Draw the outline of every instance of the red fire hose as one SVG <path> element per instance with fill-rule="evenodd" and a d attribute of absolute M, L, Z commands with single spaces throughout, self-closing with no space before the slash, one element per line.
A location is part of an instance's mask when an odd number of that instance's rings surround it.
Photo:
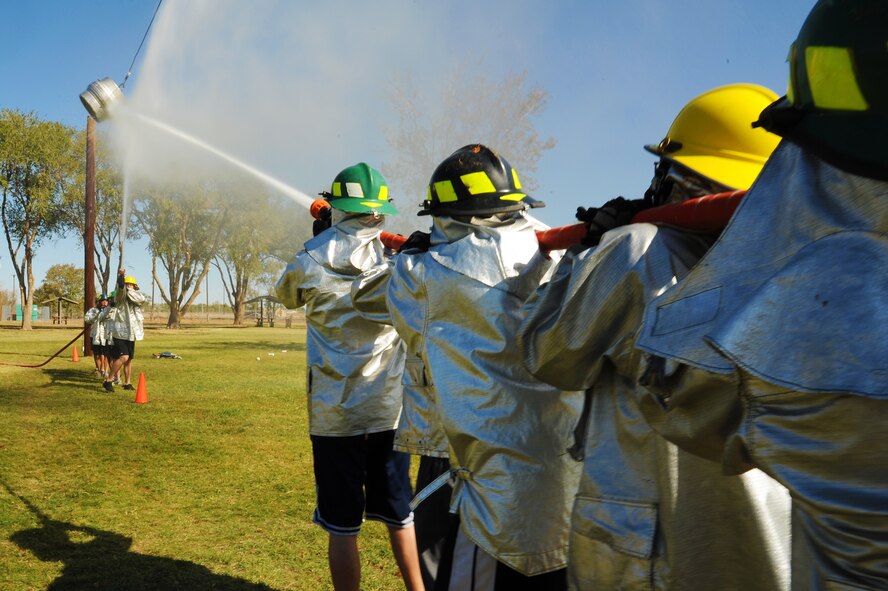
<path fill-rule="evenodd" d="M 703 196 L 680 203 L 668 204 L 644 210 L 636 214 L 632 219 L 632 223 L 650 223 L 675 227 L 690 231 L 701 232 L 717 232 L 725 227 L 745 194 L 745 190 Z M 537 236 L 541 250 L 545 252 L 564 249 L 580 243 L 587 232 L 586 226 L 581 223 L 537 231 Z M 391 250 L 398 251 L 408 237 L 383 231 L 380 238 L 384 245 Z M 312 215 L 316 220 L 322 208 L 330 206 L 324 199 L 316 199 L 310 209 Z"/>
<path fill-rule="evenodd" d="M 38 368 L 44 366 L 67 349 L 70 345 L 77 341 L 84 333 L 86 329 L 82 329 L 69 343 L 65 345 L 58 351 L 41 364 L 21 364 L 0 362 L 0 365 L 9 366 L 31 368 Z"/>

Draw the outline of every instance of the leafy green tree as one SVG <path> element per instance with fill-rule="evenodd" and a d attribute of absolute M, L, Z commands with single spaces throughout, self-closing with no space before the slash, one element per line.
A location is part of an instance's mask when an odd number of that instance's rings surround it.
<path fill-rule="evenodd" d="M 169 307 L 167 328 L 177 328 L 201 292 L 200 288 L 214 258 L 219 254 L 223 235 L 222 228 L 228 213 L 228 204 L 221 198 L 218 187 L 207 182 L 193 185 L 160 186 L 142 187 L 134 204 L 134 215 L 141 229 L 149 238 L 151 251 L 166 272 L 168 279 L 165 286 L 155 270 L 153 279 L 157 285 L 162 299 Z"/>
<path fill-rule="evenodd" d="M 284 197 L 271 196 L 261 187 L 245 185 L 230 185 L 227 197 L 231 205 L 229 209 L 230 213 L 222 229 L 222 246 L 213 263 L 220 273 L 228 303 L 234 312 L 234 325 L 242 324 L 244 317 L 246 300 L 255 297 L 255 288 L 259 287 L 263 295 L 271 293 L 260 281 L 267 283 L 267 275 L 274 275 L 275 283 L 283 267 L 279 259 L 291 256 L 311 235 L 310 217 L 303 209 Z"/>
<path fill-rule="evenodd" d="M 64 233 L 65 224 L 61 203 L 74 180 L 76 161 L 73 151 L 74 130 L 57 122 L 42 121 L 33 114 L 6 109 L 0 111 L 0 204 L 0 214 L 8 248 L 17 279 L 23 310 L 30 310 L 33 304 L 34 287 L 33 260 L 41 243 L 48 238 Z M 21 329 L 28 330 L 32 329 L 31 314 L 23 314 Z"/>
<path fill-rule="evenodd" d="M 63 301 L 62 310 L 67 317 L 76 317 L 82 315 L 84 291 L 84 269 L 71 264 L 57 264 L 51 266 L 47 271 L 46 276 L 42 284 L 34 290 L 34 301 L 39 304 L 62 297 L 79 303 L 71 304 Z"/>
<path fill-rule="evenodd" d="M 500 152 L 520 174 L 522 186 L 531 192 L 538 187 L 533 175 L 543 153 L 556 145 L 555 138 L 541 138 L 532 119 L 546 109 L 547 93 L 540 88 L 528 85 L 526 73 L 509 74 L 500 79 L 493 79 L 480 74 L 466 74 L 479 69 L 470 67 L 456 67 L 440 79 L 440 85 L 419 89 L 409 76 L 396 79 L 389 89 L 389 99 L 399 119 L 397 126 L 388 130 L 385 138 L 394 155 L 393 161 L 383 163 L 381 169 L 387 180 L 402 192 L 392 191 L 392 197 L 401 214 L 386 221 L 390 231 L 408 232 L 422 224 L 428 225 L 428 218 L 417 218 L 415 214 L 425 197 L 428 180 L 439 163 L 456 149 L 471 143 L 480 142 Z"/>

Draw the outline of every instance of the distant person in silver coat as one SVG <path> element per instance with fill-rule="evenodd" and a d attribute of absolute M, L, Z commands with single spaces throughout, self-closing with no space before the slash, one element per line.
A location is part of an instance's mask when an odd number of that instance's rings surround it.
<path fill-rule="evenodd" d="M 779 139 L 750 126 L 752 119 L 777 95 L 762 86 L 736 83 L 711 90 L 691 100 L 678 114 L 663 141 L 646 149 L 660 156 L 653 181 L 643 200 L 614 199 L 601 207 L 578 212 L 588 225 L 587 249 L 566 254 L 553 277 L 528 303 L 528 314 L 519 334 L 528 370 L 539 378 L 558 387 L 587 390 L 583 421 L 578 426 L 574 455 L 583 462 L 583 475 L 573 508 L 568 571 L 571 589 L 688 590 L 777 590 L 788 588 L 789 502 L 785 490 L 759 471 L 742 478 L 723 476 L 719 465 L 681 451 L 658 435 L 644 420 L 638 405 L 636 380 L 644 362 L 633 346 L 646 303 L 684 277 L 711 245 L 716 237 L 647 224 L 632 224 L 613 229 L 613 225 L 627 222 L 641 209 L 750 186 Z"/>
<path fill-rule="evenodd" d="M 362 319 L 352 308 L 350 290 L 353 280 L 363 272 L 386 265 L 386 256 L 380 238 L 384 214 L 397 213 L 389 201 L 387 183 L 380 173 L 363 162 L 342 170 L 334 179 L 330 193 L 323 193 L 333 210 L 329 223 L 314 223 L 315 235 L 293 259 L 278 282 L 277 295 L 289 309 L 305 306 L 309 421 L 317 496 L 313 521 L 328 532 L 328 559 L 334 587 L 338 590 L 359 590 L 361 574 L 357 538 L 364 517 L 385 523 L 388 528 L 392 549 L 408 590 L 422 589 L 410 501 L 409 456 L 393 450 L 392 444 L 401 409 L 401 379 L 404 368 L 404 346 L 394 329 Z"/>
<path fill-rule="evenodd" d="M 140 290 L 135 278 L 131 276 L 126 276 L 126 270 L 122 268 L 118 271 L 117 288 L 115 292 L 115 308 L 107 314 L 112 320 L 112 361 L 109 372 L 103 384 L 104 389 L 109 392 L 114 392 L 112 377 L 117 376 L 122 368 L 124 376 L 124 390 L 135 390 L 131 382 L 132 368 L 132 361 L 135 355 L 135 343 L 144 339 L 144 321 L 141 305 L 147 301 L 147 296 Z"/>
<path fill-rule="evenodd" d="M 789 94 L 764 110 L 756 124 L 784 137 L 719 240 L 682 283 L 648 305 L 638 345 L 650 358 L 644 382 L 650 392 L 643 406 L 652 425 L 681 446 L 717 460 L 731 473 L 759 468 L 788 488 L 792 499 L 792 588 L 796 591 L 888 589 L 888 251 L 888 3 L 883 0 L 822 0 L 814 6 L 790 51 Z"/>

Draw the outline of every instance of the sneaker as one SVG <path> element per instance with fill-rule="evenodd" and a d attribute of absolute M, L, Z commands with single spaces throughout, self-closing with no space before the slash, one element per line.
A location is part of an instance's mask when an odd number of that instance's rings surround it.
<path fill-rule="evenodd" d="M 108 392 L 114 392 L 113 382 L 109 381 L 105 381 L 104 383 L 103 381 L 103 388 Z"/>
<path fill-rule="evenodd" d="M 123 386 L 124 391 L 125 390 L 133 390 L 135 389 L 133 385 L 129 383 L 128 383 Z"/>
<path fill-rule="evenodd" d="M 120 378 L 118 377 L 114 377 L 113 380 L 113 384 L 118 385 L 120 384 Z"/>

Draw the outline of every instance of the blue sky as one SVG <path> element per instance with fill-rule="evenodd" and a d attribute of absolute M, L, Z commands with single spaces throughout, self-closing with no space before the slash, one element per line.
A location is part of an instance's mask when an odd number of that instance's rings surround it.
<path fill-rule="evenodd" d="M 166 100 L 188 117 L 174 123 L 211 139 L 254 165 L 310 194 L 327 184 L 338 170 L 356 161 L 381 162 L 389 157 L 381 125 L 390 120 L 383 97 L 387 79 L 409 69 L 420 83 L 433 84 L 437 73 L 456 63 L 477 63 L 480 71 L 492 77 L 526 71 L 529 83 L 544 89 L 549 95 L 546 111 L 535 120 L 540 133 L 559 142 L 541 160 L 535 176 L 547 208 L 534 213 L 550 226 L 571 223 L 577 205 L 597 205 L 617 195 L 638 196 L 649 183 L 653 159 L 641 146 L 660 141 L 680 108 L 695 95 L 718 85 L 754 81 L 782 94 L 786 86 L 788 48 L 814 2 L 798 0 L 713 2 L 709 0 L 538 1 L 382 0 L 372 3 L 256 0 L 247 4 L 233 0 L 165 0 L 124 92 L 130 99 L 161 114 Z M 82 128 L 87 117 L 77 97 L 91 81 L 108 76 L 121 83 L 157 4 L 155 0 L 46 0 L 30 2 L 4 2 L 4 33 L 0 38 L 0 107 L 36 112 L 39 116 Z M 84 264 L 75 239 L 41 247 L 34 265 L 37 284 L 54 263 Z M 127 263 L 137 275 L 148 276 L 151 267 L 143 248 L 127 246 Z M 5 246 L 0 253 L 0 287 L 11 288 L 12 268 Z M 217 277 L 210 281 L 210 301 L 220 300 Z"/>

